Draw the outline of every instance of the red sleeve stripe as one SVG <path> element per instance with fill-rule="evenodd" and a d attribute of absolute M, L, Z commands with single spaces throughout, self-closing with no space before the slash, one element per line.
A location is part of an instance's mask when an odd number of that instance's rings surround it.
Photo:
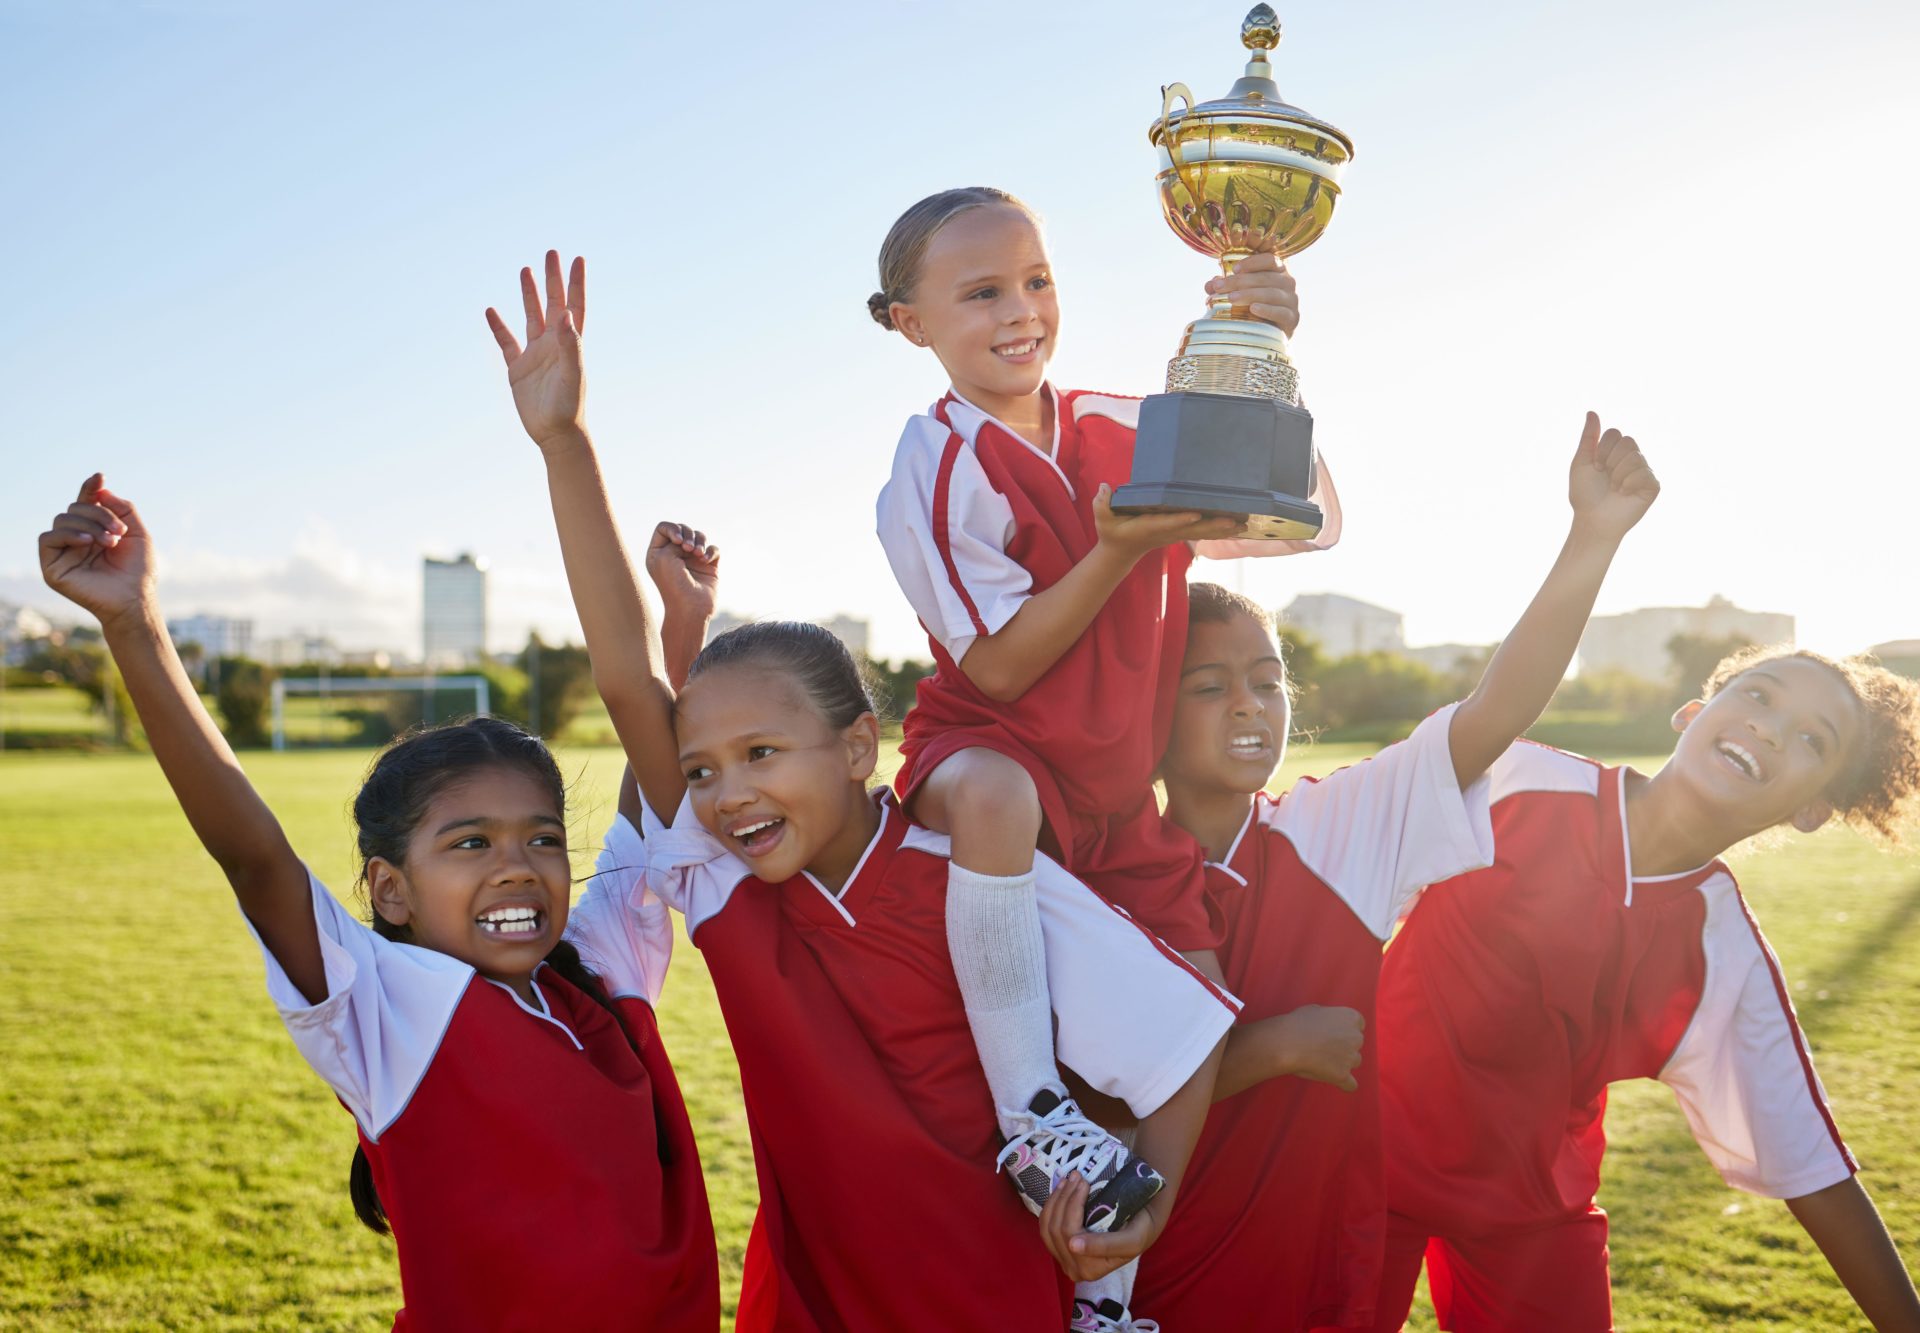
<path fill-rule="evenodd" d="M 1797 1020 L 1779 964 L 1742 894 L 1736 888 L 1735 895 L 1755 940 L 1767 964 L 1776 994 L 1793 1036 L 1810 1097 L 1820 1114 L 1833 1143 L 1851 1172 L 1859 1171 L 1858 1164 L 1845 1143 L 1833 1119 L 1816 1077 L 1802 1030 Z"/>
<path fill-rule="evenodd" d="M 950 435 L 938 469 L 932 515 L 933 533 L 949 580 L 961 599 L 977 636 L 986 637 L 991 633 L 979 613 L 975 603 L 961 579 L 951 548 L 949 536 L 949 499 L 951 475 L 960 450 L 965 446 L 959 434 L 949 427 Z"/>
<path fill-rule="evenodd" d="M 1196 980 L 1231 1013 L 1238 1016 L 1243 1004 L 1216 984 L 1156 934 L 1134 918 L 1123 908 L 1089 888 L 1089 892 L 1148 939 L 1161 954 Z"/>

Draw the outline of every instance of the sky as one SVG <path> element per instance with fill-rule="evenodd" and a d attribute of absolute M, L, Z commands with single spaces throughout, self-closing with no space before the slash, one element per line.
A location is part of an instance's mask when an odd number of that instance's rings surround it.
<path fill-rule="evenodd" d="M 908 203 L 950 185 L 999 184 L 1045 217 L 1063 306 L 1056 384 L 1151 394 L 1213 270 L 1160 219 L 1146 131 L 1171 80 L 1217 98 L 1240 72 L 1239 3 L 708 5 L 390 5 L 222 0 L 0 0 L 0 252 L 11 260 L 0 337 L 0 597 L 58 610 L 35 572 L 34 538 L 92 469 L 139 504 L 162 552 L 166 610 L 253 616 L 259 633 L 321 632 L 350 647 L 418 648 L 420 557 L 472 550 L 491 562 L 493 646 L 576 635 L 535 450 L 520 432 L 482 310 L 515 308 L 517 270 L 552 247 L 589 258 L 588 413 L 630 545 L 662 517 L 699 524 L 723 546 L 723 606 L 758 617 L 868 616 L 880 656 L 925 652 L 871 529 L 900 425 L 946 388 L 937 363 L 866 316 L 880 239 Z M 1305 591 L 1340 591 L 1403 611 L 1411 643 L 1499 638 L 1545 574 L 1566 527 L 1565 470 L 1586 408 L 1639 439 L 1665 491 L 1618 558 L 1598 610 L 1704 602 L 1711 595 L 1798 616 L 1802 642 L 1837 652 L 1920 634 L 1912 511 L 1920 480 L 1916 411 L 1920 98 L 1920 5 L 1665 1 L 1438 4 L 1285 3 L 1274 77 L 1288 99 L 1347 131 L 1357 148 L 1326 237 L 1293 260 L 1304 314 L 1293 351 L 1347 518 L 1335 551 L 1201 570 L 1276 606 Z"/>

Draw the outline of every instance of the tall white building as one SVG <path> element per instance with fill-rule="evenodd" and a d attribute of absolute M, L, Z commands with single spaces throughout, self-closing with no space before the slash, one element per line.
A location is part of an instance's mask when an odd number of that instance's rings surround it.
<path fill-rule="evenodd" d="M 1372 652 L 1404 652 L 1405 644 L 1403 614 L 1344 595 L 1325 593 L 1298 595 L 1281 613 L 1282 624 L 1307 632 L 1317 639 L 1326 658 L 1336 658 Z"/>
<path fill-rule="evenodd" d="M 429 668 L 462 667 L 482 658 L 485 650 L 487 618 L 486 564 L 465 552 L 449 561 L 428 557 L 423 560 L 422 659 Z"/>
<path fill-rule="evenodd" d="M 865 656 L 869 652 L 870 632 L 870 622 L 842 614 L 817 622 L 837 636 L 857 658 Z"/>
<path fill-rule="evenodd" d="M 166 622 L 168 632 L 176 646 L 183 647 L 188 644 L 197 644 L 207 658 L 232 657 L 251 657 L 254 623 L 251 619 L 232 618 L 199 614 L 193 616 L 170 619 Z"/>
<path fill-rule="evenodd" d="M 1724 597 L 1714 596 L 1705 607 L 1649 607 L 1617 615 L 1593 616 L 1582 636 L 1578 651 L 1579 674 L 1617 670 L 1651 681 L 1667 681 L 1675 671 L 1667 645 L 1680 634 L 1712 639 L 1739 637 L 1760 645 L 1791 644 L 1795 634 L 1795 618 L 1785 614 L 1748 611 L 1737 607 Z"/>

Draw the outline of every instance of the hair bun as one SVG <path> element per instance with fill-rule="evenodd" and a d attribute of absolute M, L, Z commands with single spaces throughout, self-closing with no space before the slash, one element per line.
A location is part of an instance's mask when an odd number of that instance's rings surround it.
<path fill-rule="evenodd" d="M 877 324 L 890 331 L 894 330 L 895 326 L 890 315 L 891 302 L 884 292 L 875 291 L 867 300 L 867 307 L 870 315 Z"/>

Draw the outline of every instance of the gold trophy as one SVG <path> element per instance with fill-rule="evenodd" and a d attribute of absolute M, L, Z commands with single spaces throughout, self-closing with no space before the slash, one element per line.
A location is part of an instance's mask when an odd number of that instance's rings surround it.
<path fill-rule="evenodd" d="M 1166 392 L 1143 400 L 1130 481 L 1113 496 L 1117 511 L 1193 510 L 1246 516 L 1245 536 L 1272 539 L 1310 538 L 1320 530 L 1324 516 L 1311 499 L 1316 480 L 1310 416 L 1300 405 L 1297 373 L 1288 355 L 1286 336 L 1273 324 L 1234 312 L 1229 301 L 1215 297 L 1206 315 L 1188 326 L 1178 354 L 1168 364 Z M 1163 111 L 1148 133 L 1159 157 L 1158 192 L 1167 223 L 1192 248 L 1219 261 L 1227 274 L 1252 253 L 1292 256 L 1317 240 L 1330 220 L 1353 144 L 1342 131 L 1283 101 L 1271 77 L 1268 53 L 1279 44 L 1282 29 L 1272 8 L 1260 3 L 1244 20 L 1240 36 L 1251 58 L 1226 97 L 1197 105 L 1182 83 L 1163 88 Z"/>

